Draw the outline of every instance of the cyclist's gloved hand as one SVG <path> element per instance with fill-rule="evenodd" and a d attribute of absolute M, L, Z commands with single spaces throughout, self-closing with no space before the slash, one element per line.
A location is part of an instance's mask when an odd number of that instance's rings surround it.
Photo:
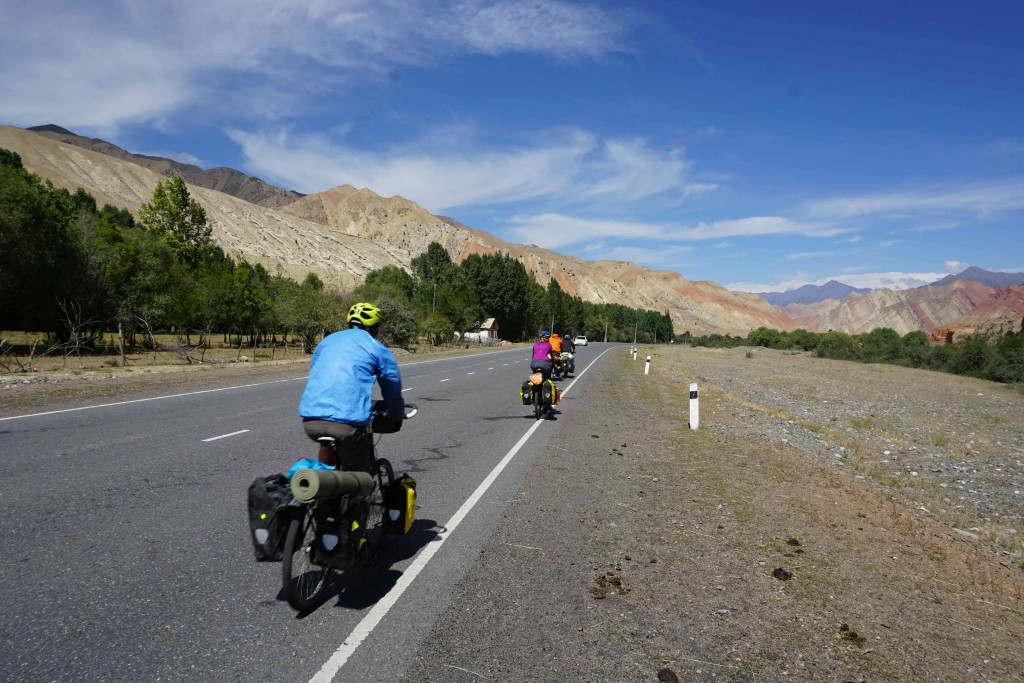
<path fill-rule="evenodd" d="M 392 433 L 400 431 L 402 424 L 402 420 L 396 420 L 386 416 L 379 416 L 374 422 L 374 431 L 378 433 Z"/>

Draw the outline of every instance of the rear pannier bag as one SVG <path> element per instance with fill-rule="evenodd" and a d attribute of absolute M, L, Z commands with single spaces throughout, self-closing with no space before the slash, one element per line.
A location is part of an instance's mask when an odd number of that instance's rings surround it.
<path fill-rule="evenodd" d="M 556 405 L 560 403 L 560 389 L 556 386 L 552 380 L 545 380 L 542 386 L 542 391 L 543 403 L 546 405 Z"/>
<path fill-rule="evenodd" d="M 405 474 L 389 484 L 383 491 L 384 512 L 382 525 L 384 533 L 395 534 L 404 534 L 409 531 L 414 520 L 416 495 L 416 480 L 407 474 Z"/>
<path fill-rule="evenodd" d="M 257 477 L 248 488 L 248 506 L 251 537 L 257 561 L 281 561 L 283 545 L 293 511 L 298 509 L 291 505 L 293 499 L 287 477 L 283 474 L 276 474 L 264 477 Z"/>
<path fill-rule="evenodd" d="M 313 561 L 317 564 L 339 567 L 347 567 L 358 551 L 365 534 L 365 526 L 368 513 L 368 505 L 364 497 L 357 493 L 348 493 L 336 498 L 332 498 L 315 501 L 314 513 L 317 535 L 313 548 Z"/>
<path fill-rule="evenodd" d="M 527 381 L 521 385 L 520 394 L 521 401 L 523 405 L 532 405 L 533 401 L 533 382 Z"/>

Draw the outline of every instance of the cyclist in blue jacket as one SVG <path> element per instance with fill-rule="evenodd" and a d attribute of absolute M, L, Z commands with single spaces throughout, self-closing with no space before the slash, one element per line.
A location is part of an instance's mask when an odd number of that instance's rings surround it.
<path fill-rule="evenodd" d="M 375 382 L 380 384 L 382 396 L 388 407 L 387 417 L 398 422 L 405 418 L 399 369 L 393 353 L 377 340 L 382 320 L 380 308 L 368 303 L 357 303 L 350 308 L 346 318 L 349 328 L 329 335 L 317 346 L 313 355 L 308 380 L 298 408 L 306 434 L 313 440 L 329 435 L 336 439 L 338 459 L 331 447 L 321 444 L 318 456 L 320 461 L 332 466 L 339 466 L 344 470 L 372 471 L 372 435 L 370 431 L 373 386 Z"/>

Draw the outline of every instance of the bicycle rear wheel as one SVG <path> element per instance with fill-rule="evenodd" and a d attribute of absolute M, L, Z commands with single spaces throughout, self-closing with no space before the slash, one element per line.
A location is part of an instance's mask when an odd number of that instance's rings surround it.
<path fill-rule="evenodd" d="M 535 419 L 540 419 L 543 414 L 543 399 L 542 388 L 535 386 L 533 390 L 533 400 Z"/>
<path fill-rule="evenodd" d="M 365 537 L 370 550 L 374 552 L 378 549 L 383 539 L 383 519 L 384 509 L 383 490 L 394 481 L 394 472 L 391 463 L 386 459 L 381 458 L 376 460 L 375 466 L 377 483 L 369 499 L 369 510 L 366 525 L 366 533 Z"/>
<path fill-rule="evenodd" d="M 295 610 L 302 612 L 309 610 L 318 604 L 331 572 L 330 568 L 314 563 L 313 558 L 316 528 L 312 505 L 305 505 L 300 515 L 290 522 L 283 549 L 282 566 L 283 595 Z"/>

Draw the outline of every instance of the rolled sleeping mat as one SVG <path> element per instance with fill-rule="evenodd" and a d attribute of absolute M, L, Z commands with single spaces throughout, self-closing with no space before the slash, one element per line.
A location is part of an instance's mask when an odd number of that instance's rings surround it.
<path fill-rule="evenodd" d="M 335 498 L 347 493 L 357 492 L 364 496 L 369 496 L 373 489 L 374 481 L 371 475 L 365 472 L 328 470 L 301 469 L 292 476 L 290 487 L 293 495 L 300 503 L 308 503 L 314 500 Z"/>

